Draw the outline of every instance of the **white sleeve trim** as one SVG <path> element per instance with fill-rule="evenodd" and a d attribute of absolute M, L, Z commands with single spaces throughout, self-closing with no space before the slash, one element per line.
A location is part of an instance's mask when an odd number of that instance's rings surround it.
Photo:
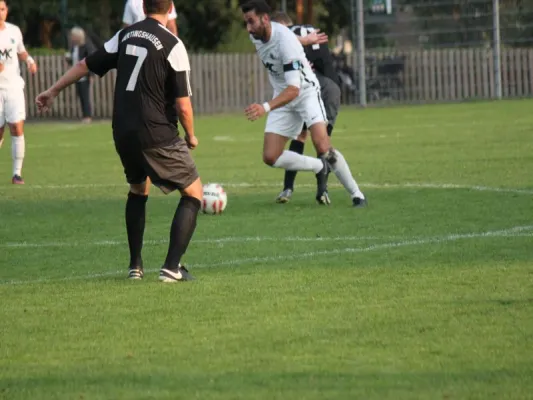
<path fill-rule="evenodd" d="M 22 33 L 20 29 L 21 28 L 16 27 L 19 42 L 17 45 L 17 53 L 20 54 L 27 52 L 26 48 L 25 47 Z"/>
<path fill-rule="evenodd" d="M 190 71 L 190 64 L 187 52 L 185 47 L 182 41 L 179 41 L 173 48 L 167 58 L 171 66 L 176 72 L 183 71 Z"/>
<path fill-rule="evenodd" d="M 287 85 L 292 86 L 299 88 L 301 87 L 301 74 L 299 70 L 292 70 L 284 73 L 285 78 Z"/>
<path fill-rule="evenodd" d="M 113 54 L 118 52 L 119 44 L 119 35 L 121 31 L 122 30 L 120 30 L 109 40 L 103 45 L 105 49 L 108 53 Z"/>

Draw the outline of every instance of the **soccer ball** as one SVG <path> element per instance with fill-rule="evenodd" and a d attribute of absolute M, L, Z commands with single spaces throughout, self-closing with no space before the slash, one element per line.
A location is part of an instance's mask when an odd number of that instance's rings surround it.
<path fill-rule="evenodd" d="M 221 214 L 225 210 L 227 203 L 227 195 L 223 188 L 220 184 L 214 183 L 209 183 L 203 186 L 203 193 L 202 212 L 206 214 Z"/>

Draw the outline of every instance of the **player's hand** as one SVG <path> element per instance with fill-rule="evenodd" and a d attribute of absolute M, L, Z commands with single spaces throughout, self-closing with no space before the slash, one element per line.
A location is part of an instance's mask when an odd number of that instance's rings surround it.
<path fill-rule="evenodd" d="M 185 138 L 188 148 L 192 150 L 193 149 L 195 149 L 198 145 L 198 141 L 197 137 L 193 135 L 194 136 L 185 135 Z"/>
<path fill-rule="evenodd" d="M 249 121 L 254 121 L 262 117 L 266 112 L 264 108 L 261 104 L 252 104 L 245 109 L 245 113 Z"/>
<path fill-rule="evenodd" d="M 327 34 L 321 32 L 318 29 L 307 35 L 306 36 L 307 41 L 308 39 L 308 45 L 329 43 L 328 42 L 328 38 Z"/>
<path fill-rule="evenodd" d="M 27 67 L 29 71 L 32 75 L 36 73 L 38 68 L 37 69 L 37 65 L 34 61 L 34 63 L 27 63 Z"/>
<path fill-rule="evenodd" d="M 37 96 L 35 101 L 39 111 L 42 112 L 47 112 L 51 107 L 56 96 L 54 92 L 49 89 L 49 90 L 43 92 Z"/>

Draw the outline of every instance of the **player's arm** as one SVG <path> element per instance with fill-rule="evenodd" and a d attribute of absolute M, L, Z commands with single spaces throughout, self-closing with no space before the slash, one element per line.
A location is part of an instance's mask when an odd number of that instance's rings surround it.
<path fill-rule="evenodd" d="M 318 29 L 311 32 L 305 36 L 297 36 L 297 37 L 299 41 L 303 46 L 307 46 L 311 45 L 328 43 L 329 38 L 328 38 L 327 34 L 321 32 Z"/>
<path fill-rule="evenodd" d="M 198 142 L 194 132 L 194 115 L 190 94 L 183 94 L 183 96 L 176 98 L 176 108 L 178 116 L 179 121 L 184 131 L 186 140 L 189 148 L 193 149 L 197 146 Z M 182 78 L 178 78 L 176 79 L 188 80 L 188 77 L 183 76 Z"/>
<path fill-rule="evenodd" d="M 19 60 L 26 63 L 28 69 L 31 74 L 35 74 L 37 71 L 37 65 L 34 59 L 30 56 L 25 47 L 22 34 L 19 29 L 18 34 L 18 38 L 17 53 Z"/>
<path fill-rule="evenodd" d="M 91 72 L 101 76 L 105 75 L 111 69 L 116 68 L 118 59 L 118 48 L 120 41 L 119 37 L 121 30 L 114 37 L 104 44 L 104 46 L 91 54 L 72 67 L 48 89 L 44 92 L 38 95 L 36 99 L 36 103 L 40 111 L 47 111 L 51 106 L 55 98 L 63 90 Z"/>
<path fill-rule="evenodd" d="M 282 107 L 291 102 L 299 96 L 301 84 L 301 73 L 302 65 L 301 61 L 293 58 L 294 54 L 298 54 L 299 46 L 296 36 L 291 33 L 282 44 L 280 48 L 281 58 L 283 65 L 284 77 L 287 86 L 280 94 L 271 100 L 262 104 L 253 104 L 246 108 L 245 112 L 249 120 L 253 121 L 259 118 L 266 113 L 276 109 Z"/>
<path fill-rule="evenodd" d="M 183 129 L 188 146 L 192 149 L 196 147 L 198 143 L 194 130 L 194 114 L 191 100 L 192 92 L 190 82 L 190 64 L 187 52 L 183 44 L 180 40 L 170 52 L 167 59 L 170 66 L 170 72 L 173 77 L 174 95 L 176 99 L 176 110 L 179 121 Z"/>
<path fill-rule="evenodd" d="M 250 121 L 254 121 L 264 115 L 264 114 L 288 104 L 298 97 L 300 90 L 300 71 L 293 70 L 285 72 L 285 78 L 288 85 L 280 94 L 271 100 L 262 104 L 253 104 L 247 107 L 245 110 L 247 117 Z"/>
<path fill-rule="evenodd" d="M 89 69 L 86 63 L 85 58 L 71 68 L 51 86 L 48 90 L 52 94 L 56 97 L 59 93 L 67 87 L 76 82 L 80 79 L 85 76 L 89 73 Z"/>

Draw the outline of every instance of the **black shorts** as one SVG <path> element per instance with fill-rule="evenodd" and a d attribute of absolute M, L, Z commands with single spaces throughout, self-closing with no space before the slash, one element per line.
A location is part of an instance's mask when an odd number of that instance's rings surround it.
<path fill-rule="evenodd" d="M 171 144 L 165 146 L 148 149 L 141 149 L 136 141 L 115 141 L 116 150 L 121 160 L 128 184 L 140 184 L 145 182 L 148 176 L 154 185 L 158 187 L 166 194 L 176 190 L 182 190 L 186 188 L 199 178 L 195 164 L 184 139 L 178 138 Z"/>
<path fill-rule="evenodd" d="M 328 118 L 328 125 L 332 128 L 335 124 L 340 107 L 341 99 L 341 91 L 338 85 L 333 81 L 329 78 L 317 72 L 316 75 L 321 87 L 321 97 L 323 101 L 327 118 Z M 304 123 L 303 131 L 308 130 Z"/>

